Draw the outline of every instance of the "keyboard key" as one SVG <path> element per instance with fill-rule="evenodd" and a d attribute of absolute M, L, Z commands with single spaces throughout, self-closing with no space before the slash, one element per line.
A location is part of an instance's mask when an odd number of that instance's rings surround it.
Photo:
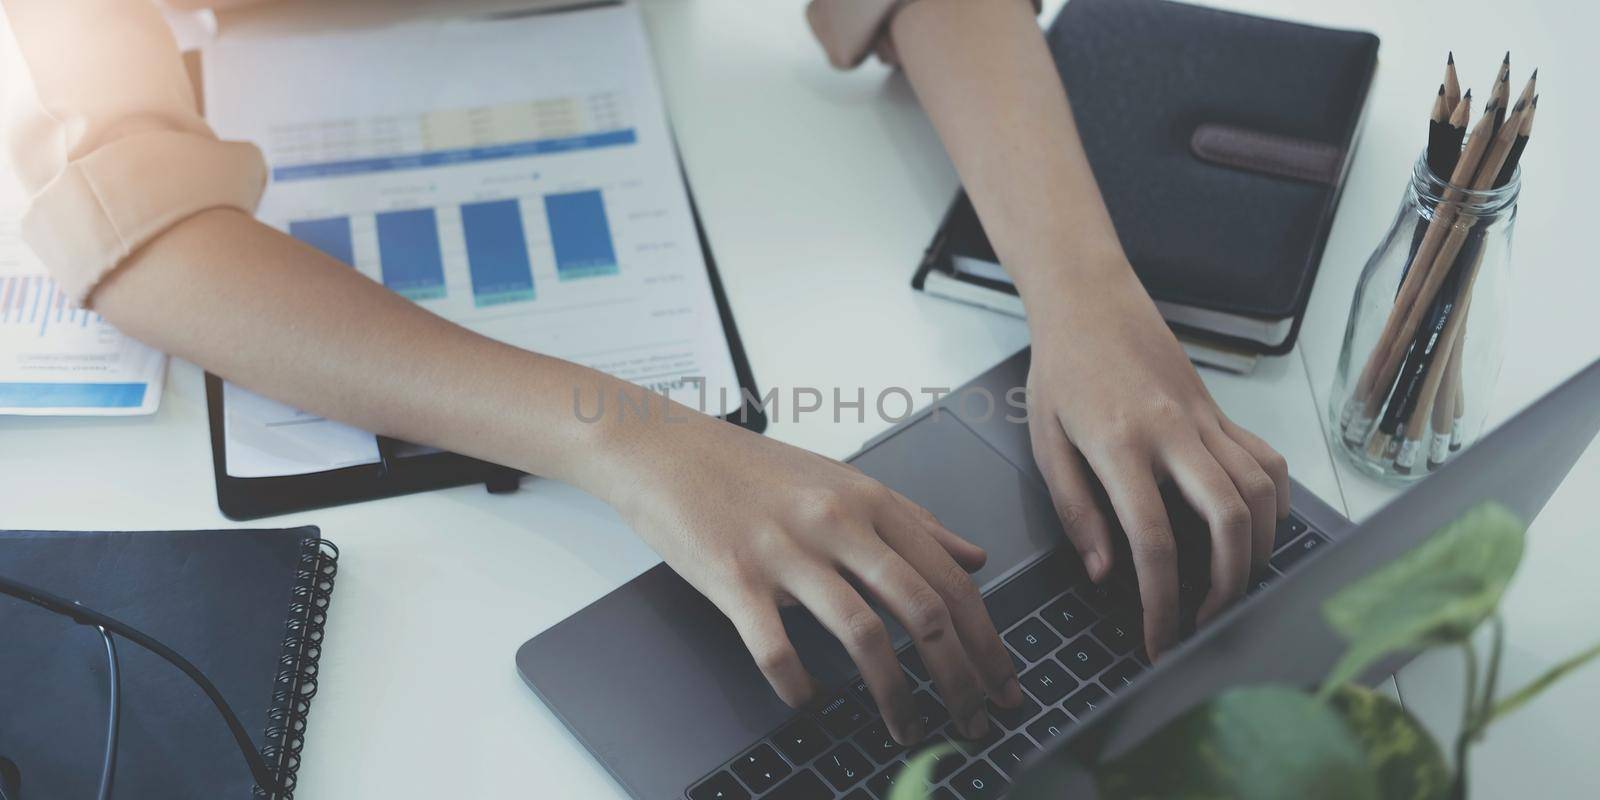
<path fill-rule="evenodd" d="M 1080 590 L 1081 597 L 1097 615 L 1102 616 L 1117 614 L 1125 614 L 1130 615 L 1140 610 L 1137 588 L 1121 583 L 1113 578 L 1100 584 L 1088 586 Z"/>
<path fill-rule="evenodd" d="M 930 680 L 929 673 L 919 654 L 915 648 L 910 648 L 900 655 L 900 661 L 919 681 L 926 682 Z"/>
<path fill-rule="evenodd" d="M 1254 595 L 1263 590 L 1278 577 L 1279 573 L 1269 566 L 1252 577 L 1251 582 L 1247 588 L 1247 595 Z"/>
<path fill-rule="evenodd" d="M 1101 681 L 1110 691 L 1117 692 L 1130 685 L 1145 668 L 1143 664 L 1132 658 L 1126 658 L 1120 661 L 1104 674 L 1099 677 Z"/>
<path fill-rule="evenodd" d="M 1306 524 L 1291 516 L 1279 522 L 1276 530 L 1274 544 L 1275 553 L 1294 541 L 1294 539 L 1307 530 Z"/>
<path fill-rule="evenodd" d="M 949 739 L 940 736 L 932 738 L 918 747 L 916 754 L 919 755 L 927 750 L 939 748 L 951 748 L 945 754 L 936 760 L 932 774 L 934 783 L 941 782 L 967 763 L 969 759 L 958 750 L 953 748 Z"/>
<path fill-rule="evenodd" d="M 933 732 L 943 726 L 948 720 L 948 714 L 944 706 L 927 691 L 918 691 L 913 696 L 925 734 Z"/>
<path fill-rule="evenodd" d="M 866 727 L 853 738 L 854 743 L 878 765 L 894 759 L 906 749 L 893 739 L 887 729 L 886 721 L 878 720 Z"/>
<path fill-rule="evenodd" d="M 1054 660 L 1047 660 L 1020 676 L 1020 683 L 1044 705 L 1054 705 L 1077 686 L 1077 682 Z"/>
<path fill-rule="evenodd" d="M 1328 543 L 1328 540 L 1316 532 L 1308 531 L 1273 557 L 1270 562 L 1271 566 L 1281 572 L 1286 573 L 1295 566 L 1304 558 Z"/>
<path fill-rule="evenodd" d="M 1056 709 L 1050 709 L 1038 719 L 1027 726 L 1027 734 L 1040 744 L 1044 744 L 1064 733 L 1074 723 L 1063 711 Z"/>
<path fill-rule="evenodd" d="M 867 782 L 867 787 L 877 800 L 888 800 L 896 780 L 906 765 L 906 761 L 899 761 L 885 768 Z"/>
<path fill-rule="evenodd" d="M 857 677 L 850 685 L 849 693 L 866 708 L 873 713 L 878 713 L 878 709 L 870 688 L 863 678 Z M 918 679 L 907 670 L 902 669 L 902 675 L 907 687 L 914 691 L 919 685 Z"/>
<path fill-rule="evenodd" d="M 945 787 L 937 787 L 931 797 L 931 800 L 958 800 L 953 791 Z"/>
<path fill-rule="evenodd" d="M 1037 618 L 1029 618 L 1004 635 L 1004 640 L 1015 652 L 1028 662 L 1037 662 L 1047 657 L 1063 640 Z"/>
<path fill-rule="evenodd" d="M 779 731 L 774 738 L 774 742 L 779 750 L 794 764 L 803 764 L 828 747 L 829 739 L 816 722 L 807 717 L 800 717 Z"/>
<path fill-rule="evenodd" d="M 834 788 L 842 791 L 866 778 L 875 766 L 853 746 L 846 742 L 833 749 L 816 762 L 815 767 Z"/>
<path fill-rule="evenodd" d="M 1072 593 L 1067 593 L 1046 606 L 1040 616 L 1064 637 L 1072 637 L 1081 632 L 1097 619 L 1097 615 L 1080 599 Z"/>
<path fill-rule="evenodd" d="M 1094 626 L 1092 632 L 1102 645 L 1116 655 L 1124 655 L 1142 646 L 1142 629 L 1139 625 L 1124 624 L 1113 618 L 1107 618 Z"/>
<path fill-rule="evenodd" d="M 734 778 L 732 774 L 725 770 L 717 773 L 688 791 L 689 800 L 747 800 L 750 796 Z"/>
<path fill-rule="evenodd" d="M 843 739 L 866 723 L 871 717 L 865 708 L 847 694 L 840 692 L 826 699 L 819 707 L 815 715 L 822 728 L 835 739 Z"/>
<path fill-rule="evenodd" d="M 1111 663 L 1113 657 L 1107 650 L 1087 635 L 1080 635 L 1061 649 L 1056 656 L 1063 663 L 1081 680 L 1090 680 Z"/>
<path fill-rule="evenodd" d="M 849 693 L 868 710 L 877 713 L 876 700 L 872 697 L 870 689 L 863 678 L 858 678 L 851 684 Z"/>
<path fill-rule="evenodd" d="M 984 735 L 977 739 L 968 739 L 956 732 L 952 731 L 956 744 L 961 751 L 971 756 L 980 755 L 1006 735 L 1006 731 L 998 724 L 991 720 Z"/>
<path fill-rule="evenodd" d="M 759 794 L 770 788 L 791 772 L 790 768 L 770 745 L 763 743 L 737 759 L 731 765 L 734 772 L 752 792 Z"/>
<path fill-rule="evenodd" d="M 843 796 L 840 800 L 873 800 L 872 796 L 865 787 L 861 787 L 854 790 Z"/>
<path fill-rule="evenodd" d="M 1087 683 L 1067 699 L 1063 706 L 1075 717 L 1081 719 L 1098 708 L 1107 698 L 1105 690 L 1095 683 Z"/>
<path fill-rule="evenodd" d="M 963 770 L 950 783 L 964 800 L 995 800 L 1001 797 L 1010 786 L 994 767 L 986 761 L 980 760 Z"/>
<path fill-rule="evenodd" d="M 990 759 L 1010 776 L 1015 777 L 1025 759 L 1038 749 L 1037 745 L 1025 735 L 1015 734 L 994 748 L 989 754 Z"/>
<path fill-rule="evenodd" d="M 827 787 L 818 777 L 816 773 L 810 770 L 805 770 L 785 782 L 761 800 L 833 800 L 835 792 Z"/>
<path fill-rule="evenodd" d="M 1069 547 L 1061 547 L 985 595 L 984 601 L 997 631 L 1005 631 L 1037 611 L 1041 603 L 1080 582 L 1083 577 L 1081 562 L 1075 550 Z"/>
<path fill-rule="evenodd" d="M 1035 701 L 1024 692 L 1022 705 L 1014 709 L 1005 709 L 991 703 L 989 708 L 992 719 L 1000 724 L 1008 730 L 1016 731 L 1038 714 L 1040 707 Z"/>

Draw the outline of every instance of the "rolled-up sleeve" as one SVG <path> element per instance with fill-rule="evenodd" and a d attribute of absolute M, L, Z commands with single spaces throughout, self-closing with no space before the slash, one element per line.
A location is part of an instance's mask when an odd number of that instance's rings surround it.
<path fill-rule="evenodd" d="M 158 9 L 144 0 L 0 0 L 5 28 L 0 39 L 0 143 L 11 163 L 9 180 L 18 180 L 29 202 L 21 223 L 23 237 L 71 297 L 86 305 L 99 282 L 131 253 L 183 219 L 210 208 L 231 207 L 253 212 L 266 183 L 265 165 L 258 148 L 248 143 L 219 141 L 201 117 L 175 41 Z"/>
<path fill-rule="evenodd" d="M 917 0 L 811 0 L 807 7 L 807 20 L 832 65 L 843 70 L 857 66 L 875 52 L 887 63 L 896 63 L 892 42 L 887 35 L 890 22 L 896 13 Z M 1041 7 L 1041 0 L 1028 0 L 1037 14 Z"/>

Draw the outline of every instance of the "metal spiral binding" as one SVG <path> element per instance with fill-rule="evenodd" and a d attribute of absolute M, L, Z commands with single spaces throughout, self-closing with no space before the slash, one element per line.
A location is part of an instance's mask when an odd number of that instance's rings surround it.
<path fill-rule="evenodd" d="M 337 571 L 338 549 L 332 542 L 313 538 L 303 543 L 284 635 L 279 670 L 275 678 L 272 699 L 260 754 L 285 788 L 282 794 L 272 797 L 256 787 L 252 796 L 266 800 L 292 800 L 303 746 L 307 714 L 317 689 L 318 666 L 327 611 Z"/>

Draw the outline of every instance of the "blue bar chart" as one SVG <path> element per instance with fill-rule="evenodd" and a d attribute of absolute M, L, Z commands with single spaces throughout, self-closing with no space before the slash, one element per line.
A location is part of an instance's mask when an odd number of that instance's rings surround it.
<path fill-rule="evenodd" d="M 519 200 L 514 199 L 462 204 L 461 215 L 475 306 L 479 307 L 535 299 L 535 290 Z"/>
<path fill-rule="evenodd" d="M 431 208 L 379 212 L 375 218 L 383 284 L 393 291 L 412 300 L 426 300 L 444 297 L 446 292 L 443 263 L 436 212 Z"/>
<path fill-rule="evenodd" d="M 289 224 L 289 233 L 299 240 L 316 248 L 347 265 L 354 266 L 354 260 L 350 219 L 344 216 L 326 218 L 294 221 Z"/>
<path fill-rule="evenodd" d="M 574 192 L 544 195 L 544 203 L 559 277 L 562 281 L 617 273 L 619 268 L 601 190 L 585 190 Z"/>
<path fill-rule="evenodd" d="M 69 302 L 66 293 L 51 279 L 42 275 L 13 275 L 0 277 L 0 325 L 28 327 L 34 329 L 38 337 L 44 338 L 53 326 L 65 325 L 83 328 L 101 321 L 99 315 L 85 309 L 77 308 Z"/>

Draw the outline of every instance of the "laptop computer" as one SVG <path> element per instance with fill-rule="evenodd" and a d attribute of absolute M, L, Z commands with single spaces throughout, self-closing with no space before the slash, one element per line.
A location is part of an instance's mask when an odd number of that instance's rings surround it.
<path fill-rule="evenodd" d="M 990 562 L 975 577 L 1015 662 L 1028 699 L 1019 711 L 996 711 L 984 742 L 956 738 L 925 670 L 896 627 L 896 645 L 930 732 L 922 747 L 953 741 L 956 753 L 940 761 L 932 796 L 941 800 L 988 800 L 1004 796 L 1015 781 L 1028 779 L 1031 763 L 1066 751 L 1086 760 L 1126 749 L 1196 702 L 1231 686 L 1272 681 L 1310 685 L 1324 676 L 1344 647 L 1322 620 L 1318 606 L 1339 588 L 1408 550 L 1468 508 L 1488 499 L 1532 520 L 1600 426 L 1600 362 L 1596 362 L 1493 432 L 1442 469 L 1358 526 L 1296 485 L 1290 517 L 1280 526 L 1271 565 L 1243 601 L 1190 637 L 1152 668 L 1140 655 L 1137 595 L 1124 578 L 1092 585 L 1063 536 L 1030 450 L 1025 425 L 967 412 L 949 398 L 871 442 L 849 461 L 934 512 L 948 527 L 988 549 Z M 787 611 L 785 622 L 805 664 L 830 692 L 812 708 L 797 713 L 776 698 L 722 613 L 664 565 L 659 565 L 522 645 L 515 659 L 523 679 L 636 800 L 881 800 L 910 755 L 888 736 L 843 649 L 804 611 Z M 1179 567 L 1189 609 L 1204 595 L 1203 527 L 1175 515 L 1181 563 L 1199 562 L 1201 569 Z M 1024 350 L 969 383 L 998 397 L 1026 381 L 1028 352 Z M 1373 675 L 1387 674 L 1401 663 L 1380 664 Z"/>

